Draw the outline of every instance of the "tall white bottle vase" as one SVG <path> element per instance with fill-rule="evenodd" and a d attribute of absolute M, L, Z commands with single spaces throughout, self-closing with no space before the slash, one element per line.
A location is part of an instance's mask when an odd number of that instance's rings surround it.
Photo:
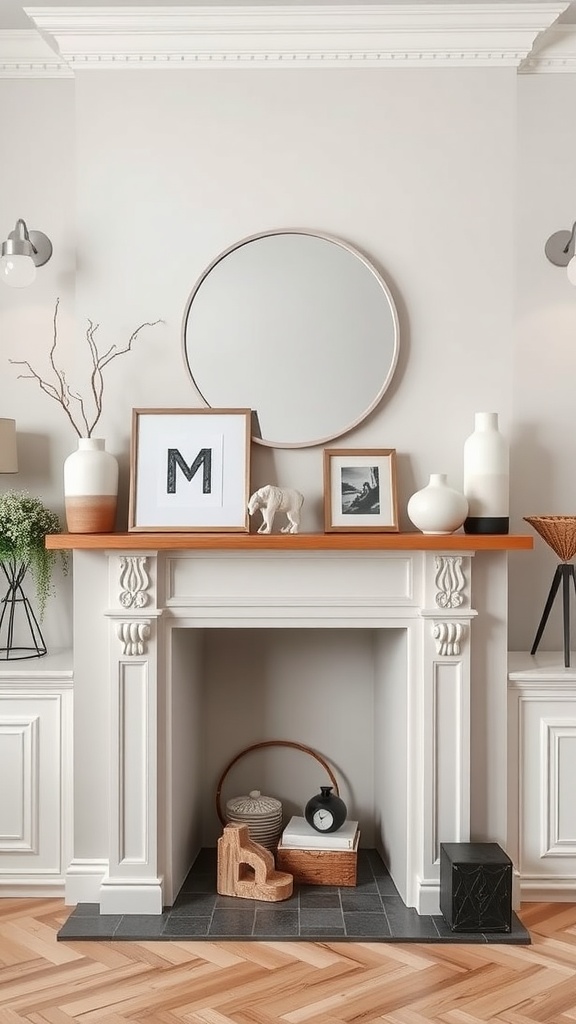
<path fill-rule="evenodd" d="M 118 462 L 112 454 L 105 451 L 105 440 L 98 438 L 80 438 L 77 450 L 67 457 L 64 464 L 64 491 L 67 528 L 70 533 L 104 533 L 113 532 L 115 527 L 118 488 Z"/>
<path fill-rule="evenodd" d="M 475 414 L 475 430 L 464 443 L 464 462 L 463 489 L 469 505 L 469 512 L 464 524 L 464 531 L 469 534 L 507 534 L 509 530 L 509 447 L 506 438 L 499 432 L 498 413 L 479 412 Z"/>

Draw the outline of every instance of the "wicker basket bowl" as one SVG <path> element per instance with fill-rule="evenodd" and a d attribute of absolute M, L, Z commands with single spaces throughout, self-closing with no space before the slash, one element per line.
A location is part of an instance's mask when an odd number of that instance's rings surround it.
<path fill-rule="evenodd" d="M 576 554 L 576 516 L 566 516 L 552 515 L 550 516 L 534 516 L 524 517 L 525 521 L 529 523 L 553 550 L 562 562 L 569 562 Z"/>

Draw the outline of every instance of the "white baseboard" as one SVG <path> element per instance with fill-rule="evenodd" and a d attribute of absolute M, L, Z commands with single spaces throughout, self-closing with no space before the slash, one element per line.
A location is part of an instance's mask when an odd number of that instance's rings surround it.
<path fill-rule="evenodd" d="M 100 889 L 102 882 L 108 871 L 108 860 L 74 859 L 67 868 L 66 875 L 65 900 L 67 905 L 75 905 L 79 903 L 100 903 Z"/>
<path fill-rule="evenodd" d="M 417 912 L 421 915 L 440 915 L 440 886 L 438 881 L 420 881 L 417 886 L 416 907 Z"/>
<path fill-rule="evenodd" d="M 0 880 L 0 898 L 63 898 L 65 894 L 65 882 L 61 877 L 51 881 L 41 877 L 37 881 L 25 876 L 20 879 L 16 877 Z"/>
<path fill-rule="evenodd" d="M 104 878 L 100 887 L 99 897 L 100 913 L 106 914 L 161 915 L 163 908 L 163 895 L 161 879 L 116 879 Z"/>
<path fill-rule="evenodd" d="M 521 902 L 559 902 L 576 903 L 576 878 L 570 876 L 554 878 L 532 877 L 520 876 L 519 885 Z"/>

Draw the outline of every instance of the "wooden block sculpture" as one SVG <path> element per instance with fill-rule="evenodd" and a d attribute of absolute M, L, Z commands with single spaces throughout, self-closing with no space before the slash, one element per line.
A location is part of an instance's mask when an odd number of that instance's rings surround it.
<path fill-rule="evenodd" d="M 222 835 L 218 840 L 217 848 L 217 890 L 219 894 L 273 902 L 287 899 L 293 894 L 293 875 L 275 870 L 274 856 L 268 849 L 250 839 L 248 825 L 234 824 L 227 824 Z"/>

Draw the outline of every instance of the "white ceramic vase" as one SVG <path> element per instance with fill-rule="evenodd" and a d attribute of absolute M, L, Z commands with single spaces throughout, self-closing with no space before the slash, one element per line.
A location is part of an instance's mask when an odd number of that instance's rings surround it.
<path fill-rule="evenodd" d="M 464 451 L 463 489 L 469 505 L 469 511 L 464 526 L 465 532 L 471 534 L 507 534 L 509 530 L 509 449 L 508 442 L 500 432 L 497 413 L 475 413 L 475 430 L 465 442 Z"/>
<path fill-rule="evenodd" d="M 77 450 L 67 457 L 64 464 L 64 491 L 67 528 L 70 533 L 102 533 L 113 532 L 115 527 L 118 487 L 118 463 L 115 457 L 105 450 L 105 440 L 98 438 L 80 438 Z"/>
<path fill-rule="evenodd" d="M 468 502 L 462 493 L 450 487 L 445 474 L 431 474 L 428 485 L 411 496 L 408 502 L 407 513 L 412 523 L 424 534 L 451 534 L 461 527 L 468 513 Z"/>

